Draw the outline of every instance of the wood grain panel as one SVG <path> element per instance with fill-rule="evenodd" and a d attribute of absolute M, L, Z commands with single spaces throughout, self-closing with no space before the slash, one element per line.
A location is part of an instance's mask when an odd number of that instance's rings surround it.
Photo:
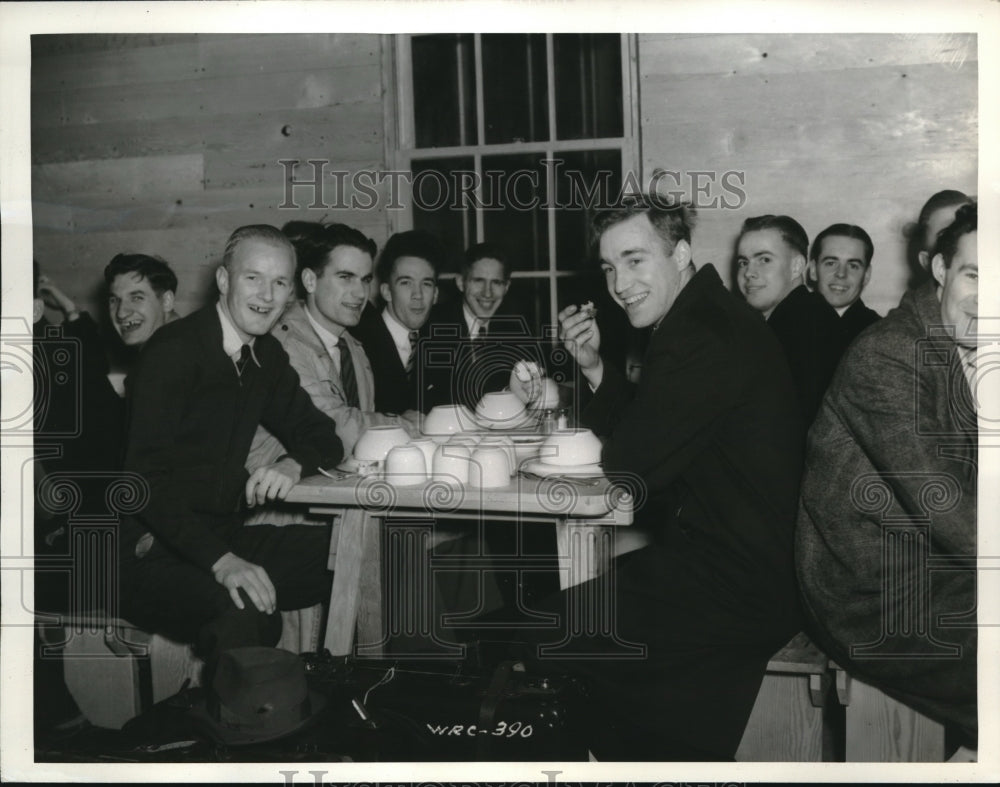
<path fill-rule="evenodd" d="M 764 75 L 732 76 L 703 75 L 656 78 L 646 71 L 641 79 L 642 104 L 641 113 L 643 127 L 674 118 L 697 118 L 707 126 L 715 124 L 736 127 L 774 121 L 779 118 L 804 121 L 825 118 L 836 125 L 852 119 L 874 117 L 902 123 L 953 113 L 966 114 L 977 107 L 978 75 L 977 62 L 969 62 L 957 70 L 937 65 L 906 65 L 817 72 L 805 76 L 795 73 Z"/>
<path fill-rule="evenodd" d="M 294 156 L 298 147 L 326 147 L 325 158 L 356 160 L 373 156 L 382 158 L 382 115 L 381 102 L 366 101 L 347 105 L 304 109 L 252 110 L 219 115 L 209 121 L 202 117 L 163 118 L 155 120 L 116 120 L 106 123 L 34 129 L 32 133 L 32 164 L 39 164 L 86 159 L 153 156 L 207 149 L 249 152 L 267 147 L 266 155 L 281 157 Z"/>
<path fill-rule="evenodd" d="M 942 725 L 920 714 L 861 681 L 853 680 L 850 691 L 850 702 L 846 708 L 846 758 L 848 762 L 942 762 L 944 758 L 944 729 Z"/>
<path fill-rule="evenodd" d="M 967 62 L 977 60 L 977 39 L 973 34 L 739 34 L 699 36 L 640 35 L 639 48 L 644 78 L 657 81 L 683 75 L 742 75 L 791 73 L 803 75 L 809 72 L 877 67 L 891 65 L 935 64 L 954 69 Z"/>
<path fill-rule="evenodd" d="M 180 42 L 121 49 L 75 51 L 43 57 L 37 54 L 32 64 L 31 81 L 32 100 L 44 102 L 52 100 L 51 92 L 59 90 L 185 81 L 201 78 L 203 74 L 199 61 L 200 43 L 189 36 L 180 36 Z"/>
<path fill-rule="evenodd" d="M 275 72 L 307 72 L 320 68 L 363 66 L 378 66 L 381 58 L 380 36 L 376 34 L 353 34 L 272 34 L 245 36 L 205 35 L 199 37 L 200 65 L 205 77 L 238 76 Z"/>
<path fill-rule="evenodd" d="M 808 685 L 809 677 L 805 674 L 766 674 L 764 679 L 741 742 L 736 753 L 736 761 L 820 762 L 823 756 L 823 727 L 822 708 L 816 707 L 811 703 Z"/>
<path fill-rule="evenodd" d="M 104 51 L 122 51 L 137 48 L 142 48 L 196 41 L 198 34 L 140 33 L 133 34 L 41 34 L 31 35 L 32 56 L 51 56 L 78 53 L 98 53 Z"/>
<path fill-rule="evenodd" d="M 99 195 L 104 199 L 120 199 L 123 203 L 128 197 L 154 191 L 160 195 L 182 194 L 201 189 L 203 185 L 203 157 L 200 152 L 178 155 L 106 160 L 95 160 L 46 164 L 32 168 L 32 199 L 53 202 L 77 195 Z"/>
<path fill-rule="evenodd" d="M 33 127 L 68 126 L 126 120 L 149 120 L 193 116 L 209 121 L 218 115 L 246 111 L 255 107 L 259 110 L 317 108 L 341 104 L 381 100 L 380 66 L 376 64 L 341 68 L 317 68 L 308 72 L 286 72 L 230 76 L 224 78 L 65 90 L 45 95 L 51 97 L 44 101 L 36 100 L 32 107 Z"/>

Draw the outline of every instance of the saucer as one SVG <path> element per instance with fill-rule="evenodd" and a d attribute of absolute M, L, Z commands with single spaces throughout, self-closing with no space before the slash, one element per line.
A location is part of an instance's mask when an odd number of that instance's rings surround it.
<path fill-rule="evenodd" d="M 352 456 L 344 459 L 341 463 L 336 466 L 337 470 L 348 473 L 364 476 L 372 475 L 377 473 L 382 469 L 383 462 L 372 460 L 360 460 L 356 459 Z"/>
<path fill-rule="evenodd" d="M 573 476 L 603 477 L 604 473 L 600 464 L 596 463 L 581 465 L 557 465 L 538 460 L 524 462 L 521 469 L 528 472 L 542 477 Z"/>

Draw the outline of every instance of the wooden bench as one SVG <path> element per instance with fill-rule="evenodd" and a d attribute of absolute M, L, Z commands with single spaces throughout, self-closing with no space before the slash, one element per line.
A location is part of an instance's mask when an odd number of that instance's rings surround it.
<path fill-rule="evenodd" d="M 191 645 L 176 642 L 158 634 L 149 634 L 123 618 L 111 618 L 99 612 L 58 623 L 38 623 L 47 657 L 62 657 L 66 685 L 84 716 L 95 726 L 117 729 L 152 705 L 176 693 L 187 683 L 199 686 L 203 662 L 195 656 Z M 320 604 L 309 608 L 282 613 L 283 629 L 278 646 L 296 653 L 315 650 L 318 646 L 324 611 Z"/>
<path fill-rule="evenodd" d="M 830 758 L 824 726 L 824 705 L 832 679 L 828 666 L 828 657 L 813 644 L 804 633 L 799 633 L 770 659 L 763 682 L 736 755 L 736 761 L 819 762 Z"/>

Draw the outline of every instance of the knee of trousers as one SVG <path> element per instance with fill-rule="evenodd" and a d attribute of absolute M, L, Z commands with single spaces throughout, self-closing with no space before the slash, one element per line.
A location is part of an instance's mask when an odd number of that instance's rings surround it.
<path fill-rule="evenodd" d="M 269 614 L 258 611 L 252 604 L 248 604 L 241 610 L 233 605 L 203 625 L 199 634 L 199 648 L 210 660 L 223 651 L 238 647 L 255 646 L 274 647 L 280 639 L 282 628 L 282 620 L 280 612 Z"/>

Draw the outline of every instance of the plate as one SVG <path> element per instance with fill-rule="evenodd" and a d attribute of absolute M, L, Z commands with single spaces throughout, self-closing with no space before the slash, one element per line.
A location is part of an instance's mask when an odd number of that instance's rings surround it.
<path fill-rule="evenodd" d="M 604 475 L 601 465 L 596 463 L 576 466 L 551 464 L 540 460 L 526 461 L 522 466 L 523 470 L 542 477 L 573 476 L 603 477 Z"/>
<path fill-rule="evenodd" d="M 372 475 L 378 473 L 381 469 L 383 463 L 375 460 L 359 460 L 352 457 L 348 457 L 335 467 L 340 471 L 363 476 Z"/>

